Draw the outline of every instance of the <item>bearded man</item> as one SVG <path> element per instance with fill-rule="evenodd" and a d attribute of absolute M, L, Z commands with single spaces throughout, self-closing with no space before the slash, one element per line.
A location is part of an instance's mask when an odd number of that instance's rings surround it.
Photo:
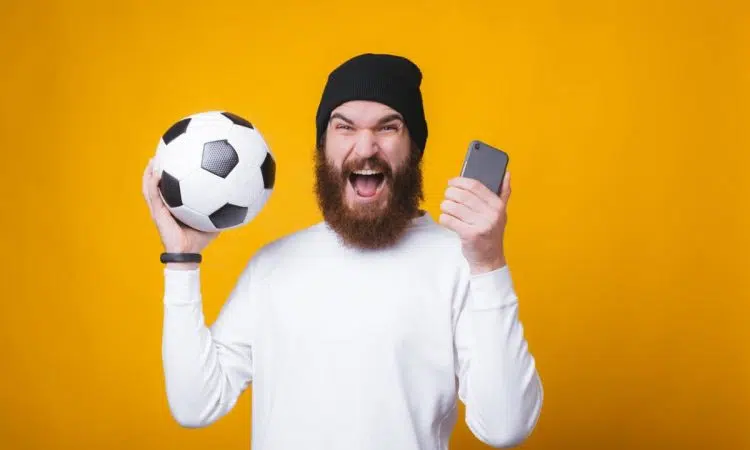
<path fill-rule="evenodd" d="M 179 262 L 181 254 L 199 254 L 218 234 L 195 231 L 175 221 L 159 198 L 157 176 L 149 162 L 143 177 L 144 195 L 164 246 L 164 285 L 163 363 L 169 407 L 176 421 L 186 427 L 206 427 L 231 411 L 242 393 L 252 385 L 252 450 L 407 450 L 446 449 L 458 417 L 458 400 L 466 406 L 465 422 L 476 438 L 495 448 L 514 446 L 527 439 L 538 421 L 542 403 L 542 386 L 518 316 L 518 300 L 505 257 L 503 239 L 511 187 L 508 175 L 498 196 L 476 181 L 459 177 L 449 181 L 438 222 L 419 207 L 423 197 L 421 164 L 425 152 L 428 132 L 421 92 L 422 71 L 410 59 L 395 55 L 367 53 L 348 59 L 328 75 L 316 116 L 315 190 L 324 221 L 266 244 L 249 259 L 215 322 L 208 328 L 203 317 L 199 263 Z"/>

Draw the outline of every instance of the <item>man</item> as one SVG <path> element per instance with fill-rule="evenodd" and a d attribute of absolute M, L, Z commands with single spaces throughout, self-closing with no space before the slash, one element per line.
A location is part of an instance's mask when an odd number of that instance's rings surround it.
<path fill-rule="evenodd" d="M 219 316 L 210 328 L 204 325 L 198 263 L 167 262 L 165 269 L 163 360 L 169 406 L 176 420 L 185 427 L 205 427 L 231 411 L 241 393 L 252 383 L 252 448 L 256 450 L 446 449 L 457 418 L 457 398 L 465 402 L 467 426 L 478 439 L 497 448 L 521 443 L 536 425 L 542 402 L 542 388 L 518 318 L 518 303 L 503 250 L 503 236 L 510 185 L 506 176 L 500 197 L 472 180 L 457 178 L 449 183 L 438 224 L 418 206 L 423 197 L 421 163 L 428 135 L 420 90 L 422 71 L 408 59 L 394 55 L 364 54 L 346 61 L 329 75 L 317 113 L 316 194 L 325 221 L 269 243 L 250 258 Z M 199 253 L 217 236 L 179 226 L 159 199 L 156 175 L 148 166 L 144 175 L 144 192 L 167 253 Z"/>

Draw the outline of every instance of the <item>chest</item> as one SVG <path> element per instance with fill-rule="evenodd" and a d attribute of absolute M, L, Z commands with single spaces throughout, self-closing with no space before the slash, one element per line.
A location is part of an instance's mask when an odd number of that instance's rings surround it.
<path fill-rule="evenodd" d="M 266 281 L 259 310 L 260 324 L 255 345 L 277 363 L 284 361 L 292 365 L 301 364 L 308 368 L 323 363 L 328 367 L 337 366 L 345 370 L 366 369 L 372 364 L 410 366 L 418 365 L 443 366 L 452 362 L 453 313 L 451 308 L 453 296 L 449 280 L 437 272 L 385 263 L 375 267 L 355 261 L 331 263 L 323 260 L 317 268 L 300 264 L 293 270 L 275 274 Z"/>

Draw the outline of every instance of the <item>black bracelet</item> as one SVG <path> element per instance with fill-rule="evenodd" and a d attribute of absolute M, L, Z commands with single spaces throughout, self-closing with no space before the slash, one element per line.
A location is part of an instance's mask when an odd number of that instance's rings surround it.
<path fill-rule="evenodd" d="M 171 253 L 165 252 L 160 254 L 160 261 L 163 263 L 200 263 L 202 260 L 202 255 L 199 253 Z"/>

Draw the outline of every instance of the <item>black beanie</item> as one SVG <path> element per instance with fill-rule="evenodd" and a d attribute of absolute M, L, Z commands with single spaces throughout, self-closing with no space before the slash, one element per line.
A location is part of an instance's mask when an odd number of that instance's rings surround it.
<path fill-rule="evenodd" d="M 394 55 L 366 53 L 351 58 L 332 71 L 328 77 L 316 115 L 317 144 L 321 142 L 321 138 L 327 127 L 332 111 L 341 104 L 353 100 L 369 100 L 384 104 L 394 109 L 402 115 L 411 137 L 422 152 L 425 148 L 428 133 L 420 87 L 422 79 L 422 73 L 416 64 L 404 57 Z"/>

